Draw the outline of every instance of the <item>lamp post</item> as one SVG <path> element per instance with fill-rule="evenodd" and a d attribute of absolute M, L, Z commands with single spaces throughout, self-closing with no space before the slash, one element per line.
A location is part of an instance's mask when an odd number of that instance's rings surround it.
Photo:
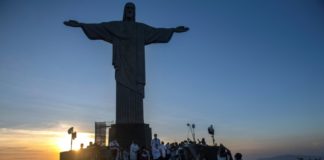
<path fill-rule="evenodd" d="M 68 134 L 71 134 L 71 146 L 70 150 L 72 151 L 72 147 L 73 141 L 77 136 L 77 132 L 72 130 L 75 128 L 71 127 L 68 129 Z"/>
<path fill-rule="evenodd" d="M 211 136 L 212 137 L 213 145 L 215 144 L 214 131 L 213 125 L 210 125 L 208 128 L 208 132 Z"/>
<path fill-rule="evenodd" d="M 194 128 L 195 130 L 195 124 L 193 124 L 187 123 L 187 125 L 189 129 L 190 133 L 191 132 L 193 139 L 194 142 L 196 142 L 195 137 L 195 133 Z"/>

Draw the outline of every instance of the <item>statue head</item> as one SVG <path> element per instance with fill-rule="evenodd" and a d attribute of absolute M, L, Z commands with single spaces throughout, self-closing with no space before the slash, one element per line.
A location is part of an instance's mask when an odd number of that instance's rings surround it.
<path fill-rule="evenodd" d="M 126 21 L 135 22 L 135 4 L 131 2 L 129 2 L 125 4 L 124 9 L 123 21 Z"/>

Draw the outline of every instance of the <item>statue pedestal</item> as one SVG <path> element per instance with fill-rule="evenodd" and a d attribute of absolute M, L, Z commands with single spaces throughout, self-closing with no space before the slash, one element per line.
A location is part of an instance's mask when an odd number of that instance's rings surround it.
<path fill-rule="evenodd" d="M 120 146 L 121 147 L 128 150 L 132 142 L 134 139 L 139 146 L 139 147 L 146 146 L 144 147 L 150 148 L 152 136 L 152 132 L 151 129 L 148 124 L 113 124 L 109 130 L 109 143 L 113 140 L 117 140 Z"/>

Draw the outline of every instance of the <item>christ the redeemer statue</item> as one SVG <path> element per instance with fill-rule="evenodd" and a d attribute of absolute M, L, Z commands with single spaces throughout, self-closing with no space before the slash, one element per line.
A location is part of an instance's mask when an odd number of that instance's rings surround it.
<path fill-rule="evenodd" d="M 116 89 L 116 124 L 144 123 L 143 112 L 143 104 L 145 80 L 145 45 L 153 43 L 167 43 L 171 38 L 174 32 L 179 33 L 188 31 L 188 27 L 181 26 L 174 28 L 155 28 L 145 24 L 141 23 L 135 21 L 135 5 L 132 3 L 126 3 L 124 10 L 123 21 L 114 21 L 95 24 L 80 23 L 74 20 L 65 21 L 64 24 L 71 27 L 81 27 L 82 29 L 89 39 L 94 40 L 103 40 L 113 45 L 113 61 L 112 63 L 115 69 Z"/>

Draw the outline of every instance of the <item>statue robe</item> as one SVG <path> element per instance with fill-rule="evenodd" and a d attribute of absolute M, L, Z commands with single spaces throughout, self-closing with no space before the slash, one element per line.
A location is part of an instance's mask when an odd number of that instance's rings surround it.
<path fill-rule="evenodd" d="M 115 77 L 117 84 L 116 88 L 117 92 L 116 97 L 116 123 L 144 123 L 143 112 L 143 104 L 145 80 L 145 45 L 153 43 L 167 43 L 171 38 L 173 33 L 173 29 L 161 28 L 155 28 L 142 23 L 121 21 L 113 21 L 111 22 L 106 22 L 98 24 L 81 24 L 82 29 L 89 39 L 94 40 L 103 40 L 112 44 L 113 46 L 113 61 L 112 63 L 115 69 Z"/>

